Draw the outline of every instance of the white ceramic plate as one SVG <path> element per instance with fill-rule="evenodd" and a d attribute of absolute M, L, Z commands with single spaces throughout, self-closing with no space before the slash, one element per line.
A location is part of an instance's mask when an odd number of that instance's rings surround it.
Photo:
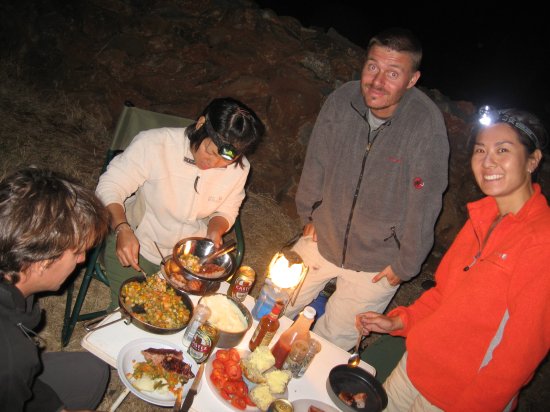
<path fill-rule="evenodd" d="M 117 358 L 117 368 L 120 379 L 131 392 L 140 398 L 150 403 L 161 406 L 169 407 L 173 407 L 176 399 L 175 395 L 170 392 L 162 393 L 138 390 L 131 382 L 131 378 L 126 377 L 128 373 L 133 373 L 135 363 L 145 361 L 141 351 L 149 348 L 168 349 L 175 349 L 183 352 L 183 358 L 186 363 L 191 365 L 192 372 L 196 375 L 198 369 L 198 365 L 194 360 L 185 350 L 185 349 L 165 340 L 152 338 L 141 338 L 133 341 L 124 346 L 121 350 Z M 183 389 L 183 398 L 186 395 L 194 379 L 190 379 L 185 385 Z"/>
<path fill-rule="evenodd" d="M 292 402 L 294 408 L 294 412 L 308 412 L 309 406 L 314 406 L 326 412 L 339 412 L 339 410 L 334 407 L 322 402 L 316 400 L 310 399 L 299 399 L 301 400 L 296 400 Z"/>
<path fill-rule="evenodd" d="M 225 406 L 234 411 L 242 412 L 243 411 L 232 406 L 230 402 L 222 397 L 219 391 L 210 380 L 210 376 L 212 372 L 213 368 L 212 363 L 216 356 L 217 351 L 212 353 L 208 360 L 206 364 L 204 373 L 209 386 L 211 390 L 214 394 L 216 398 L 220 400 Z M 247 380 L 243 373 L 243 380 L 247 385 L 250 392 L 256 384 Z M 241 359 L 249 355 L 250 351 L 243 349 L 237 348 L 241 357 Z M 288 387 L 283 394 L 274 394 L 274 398 L 279 398 L 288 399 Z M 261 410 L 254 406 L 247 406 L 245 410 L 247 412 L 260 412 Z"/>

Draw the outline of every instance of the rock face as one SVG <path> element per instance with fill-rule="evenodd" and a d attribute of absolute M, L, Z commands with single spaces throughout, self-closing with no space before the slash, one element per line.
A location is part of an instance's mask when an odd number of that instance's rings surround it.
<path fill-rule="evenodd" d="M 170 0 L 96 0 L 75 2 L 23 0 L 4 7 L 2 58 L 14 60 L 19 74 L 43 88 L 52 88 L 78 102 L 109 128 L 113 127 L 125 100 L 130 100 L 138 107 L 195 118 L 212 97 L 233 96 L 251 106 L 267 125 L 267 136 L 251 159 L 253 170 L 249 183 L 249 190 L 272 197 L 295 218 L 294 198 L 308 140 L 318 112 L 327 95 L 344 82 L 358 78 L 365 51 L 331 29 L 327 32 L 302 27 L 295 18 L 280 16 L 247 0 L 214 0 L 192 1 Z M 434 251 L 426 263 L 433 268 L 465 219 L 465 203 L 481 196 L 470 175 L 466 144 L 475 108 L 469 102 L 452 102 L 436 90 L 424 90 L 439 105 L 445 116 L 451 147 L 449 187 L 444 198 L 444 208 L 437 226 Z M 541 172 L 542 181 L 548 180 L 548 168 Z"/>
<path fill-rule="evenodd" d="M 213 97 L 232 96 L 251 106 L 267 125 L 267 136 L 255 154 L 250 157 L 253 169 L 248 190 L 275 199 L 291 217 L 295 217 L 294 198 L 310 133 L 319 110 L 328 94 L 345 82 L 359 77 L 365 51 L 331 29 L 327 32 L 302 27 L 296 19 L 277 15 L 246 0 L 93 0 L 66 2 L 62 0 L 21 0 L 0 5 L 1 41 L 0 58 L 14 68 L 13 75 L 34 83 L 38 88 L 54 90 L 85 108 L 109 129 L 113 127 L 126 99 L 143 108 L 194 118 Z M 471 103 L 451 101 L 436 90 L 424 90 L 441 108 L 447 124 L 451 149 L 449 186 L 444 199 L 444 207 L 436 228 L 436 243 L 423 269 L 423 273 L 432 273 L 444 252 L 465 220 L 465 203 L 481 197 L 471 176 L 466 146 L 475 109 Z M 543 166 L 539 178 L 546 195 L 545 184 L 550 178 L 550 170 Z"/>

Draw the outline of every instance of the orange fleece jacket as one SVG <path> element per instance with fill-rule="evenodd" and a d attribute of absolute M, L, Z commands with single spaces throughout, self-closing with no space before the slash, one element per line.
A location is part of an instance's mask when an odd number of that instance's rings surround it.
<path fill-rule="evenodd" d="M 392 333 L 407 337 L 406 343 L 408 354 L 407 372 L 413 384 L 430 402 L 446 411 L 476 412 L 502 411 L 510 402 L 515 408 L 517 394 L 531 379 L 536 368 L 546 355 L 550 345 L 550 211 L 539 185 L 534 184 L 534 194 L 517 214 L 507 214 L 494 229 L 484 248 L 480 250 L 482 241 L 498 212 L 495 200 L 490 197 L 468 204 L 470 217 L 443 258 L 435 276 L 437 285 L 426 292 L 410 307 L 399 307 L 390 312 L 389 316 L 398 314 L 404 322 L 404 329 Z M 481 369 L 482 362 L 507 310 L 510 316 L 505 326 L 501 341 L 492 353 L 492 359 Z"/>

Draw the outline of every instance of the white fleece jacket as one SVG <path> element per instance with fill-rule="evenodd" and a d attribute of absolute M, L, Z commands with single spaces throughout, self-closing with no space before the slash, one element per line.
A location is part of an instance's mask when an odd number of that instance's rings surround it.
<path fill-rule="evenodd" d="M 160 257 L 153 242 L 157 242 L 162 252 L 166 256 L 172 253 L 173 245 L 182 238 L 194 236 L 205 236 L 209 219 L 215 216 L 223 216 L 232 226 L 245 196 L 245 184 L 250 168 L 247 158 L 243 159 L 244 169 L 235 164 L 227 167 L 202 170 L 184 159 L 193 159 L 188 138 L 185 135 L 185 128 L 160 128 L 142 132 L 137 135 L 125 151 L 115 157 L 110 163 L 105 173 L 100 178 L 95 192 L 105 205 L 117 203 L 125 207 L 127 219 L 133 228 L 140 243 L 140 254 L 152 263 L 160 263 Z"/>

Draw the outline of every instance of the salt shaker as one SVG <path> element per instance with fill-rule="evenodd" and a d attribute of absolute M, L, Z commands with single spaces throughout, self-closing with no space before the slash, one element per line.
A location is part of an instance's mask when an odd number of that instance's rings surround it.
<path fill-rule="evenodd" d="M 301 367 L 297 374 L 295 377 L 299 378 L 303 376 L 311 363 L 316 354 L 321 350 L 321 344 L 315 339 L 311 338 L 308 343 L 308 349 L 302 361 Z"/>
<path fill-rule="evenodd" d="M 292 374 L 294 378 L 297 378 L 300 370 L 302 366 L 302 363 L 308 351 L 309 346 L 307 340 L 298 339 L 293 342 L 289 353 L 283 365 L 283 369 L 289 370 Z"/>
<path fill-rule="evenodd" d="M 209 307 L 203 304 L 198 304 L 195 308 L 193 316 L 188 325 L 184 333 L 183 337 L 182 342 L 185 347 L 188 347 L 193 339 L 194 336 L 199 327 L 207 321 L 211 314 L 211 311 Z"/>

